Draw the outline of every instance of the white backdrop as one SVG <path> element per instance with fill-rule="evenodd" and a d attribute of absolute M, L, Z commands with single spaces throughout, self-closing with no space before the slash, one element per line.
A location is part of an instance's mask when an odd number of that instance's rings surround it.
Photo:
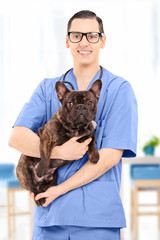
<path fill-rule="evenodd" d="M 0 104 L 0 109 L 1 113 L 0 122 L 0 162 L 17 162 L 19 154 L 14 150 L 9 148 L 7 144 L 12 125 L 24 104 L 28 99 L 39 82 L 45 77 L 55 77 L 64 73 L 67 69 L 72 67 L 72 59 L 70 55 L 70 50 L 65 48 L 65 38 L 67 22 L 72 15 L 79 10 L 88 9 L 96 12 L 103 20 L 107 40 L 105 49 L 101 51 L 100 64 L 115 74 L 122 76 L 131 83 L 135 91 L 137 97 L 139 108 L 138 154 L 142 155 L 141 148 L 146 138 L 152 134 L 160 135 L 159 123 L 160 121 L 160 115 L 158 114 L 160 98 L 159 92 L 160 86 L 160 34 L 158 30 L 160 27 L 160 5 L 158 1 L 150 0 L 130 0 L 126 1 L 118 0 L 87 0 L 75 1 L 71 0 L 67 1 L 63 0 L 56 1 L 52 0 L 17 0 L 13 1 L 5 0 L 0 0 Z"/>
<path fill-rule="evenodd" d="M 159 126 L 160 120 L 159 108 L 160 98 L 159 90 L 160 86 L 160 4 L 158 0 L 82 0 L 80 1 L 68 0 L 0 0 L 0 162 L 12 162 L 17 163 L 20 154 L 16 151 L 8 147 L 8 140 L 12 126 L 25 102 L 29 99 L 33 91 L 41 80 L 45 77 L 55 77 L 62 74 L 68 69 L 72 67 L 72 59 L 70 55 L 70 50 L 65 48 L 65 38 L 67 23 L 70 17 L 76 12 L 80 10 L 88 9 L 96 12 L 103 20 L 107 40 L 105 49 L 101 51 L 100 64 L 115 74 L 122 76 L 130 82 L 134 89 L 137 97 L 139 109 L 138 153 L 138 156 L 142 154 L 141 148 L 145 140 L 153 134 L 160 136 L 160 130 Z M 130 240 L 128 230 L 126 230 L 125 239 Z M 129 223 L 129 215 L 127 211 L 127 221 Z M 148 234 L 145 230 L 147 225 L 144 225 L 144 233 Z M 150 239 L 149 235 L 141 239 Z M 152 221 L 151 228 L 155 225 Z M 155 230 L 151 229 L 151 235 Z M 124 174 L 129 174 L 126 170 Z M 151 236 L 155 239 L 154 235 Z"/>

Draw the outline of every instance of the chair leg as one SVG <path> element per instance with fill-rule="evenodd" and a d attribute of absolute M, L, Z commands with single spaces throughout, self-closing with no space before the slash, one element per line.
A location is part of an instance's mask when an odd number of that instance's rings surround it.
<path fill-rule="evenodd" d="M 133 226 L 134 232 L 133 230 L 134 234 L 134 240 L 138 240 L 138 190 L 135 186 L 133 192 L 133 211 L 134 209 L 133 214 Z"/>
<path fill-rule="evenodd" d="M 133 189 L 131 189 L 131 202 L 130 207 L 131 205 L 130 212 L 130 226 L 131 232 L 133 232 L 133 228 L 134 230 L 133 225 L 133 214 L 134 210 L 133 197 Z"/>
<path fill-rule="evenodd" d="M 30 217 L 29 215 L 30 221 L 30 234 L 32 237 L 33 229 L 33 220 L 34 210 L 34 206 L 30 197 L 28 193 L 28 199 L 29 207 Z"/>
<path fill-rule="evenodd" d="M 15 191 L 13 191 L 11 192 L 12 198 L 12 215 L 13 213 L 12 218 L 12 228 L 15 233 Z"/>
<path fill-rule="evenodd" d="M 11 208 L 10 203 L 10 192 L 8 188 L 6 191 L 6 206 L 7 212 L 6 210 L 7 215 L 7 219 L 8 233 L 9 238 L 11 235 L 11 226 L 10 211 L 10 206 Z"/>
<path fill-rule="evenodd" d="M 158 229 L 160 234 L 160 190 L 157 191 L 158 197 L 157 195 L 158 199 L 158 213 L 159 211 L 158 218 Z"/>

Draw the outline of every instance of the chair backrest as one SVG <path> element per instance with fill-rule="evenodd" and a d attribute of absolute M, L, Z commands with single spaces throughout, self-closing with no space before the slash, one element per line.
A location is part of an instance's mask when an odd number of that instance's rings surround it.
<path fill-rule="evenodd" d="M 8 178 L 14 176 L 15 174 L 14 173 L 15 165 L 11 163 L 1 163 L 0 166 L 0 179 Z"/>
<path fill-rule="evenodd" d="M 141 180 L 144 179 L 160 179 L 160 165 L 158 164 L 134 164 L 136 165 L 131 165 L 130 170 L 130 175 L 132 180 L 141 179 Z"/>

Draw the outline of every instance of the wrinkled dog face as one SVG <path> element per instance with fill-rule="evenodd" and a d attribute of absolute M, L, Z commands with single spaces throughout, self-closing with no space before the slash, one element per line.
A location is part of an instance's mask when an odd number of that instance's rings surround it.
<path fill-rule="evenodd" d="M 62 106 L 63 112 L 66 117 L 67 115 L 67 121 L 72 123 L 74 120 L 74 123 L 79 124 L 85 124 L 93 120 L 97 110 L 97 106 L 96 108 L 97 103 L 96 99 L 91 92 L 84 91 L 82 92 L 70 92 L 70 93 L 66 95 L 64 103 Z"/>
<path fill-rule="evenodd" d="M 97 103 L 99 98 L 101 87 L 102 85 L 101 80 L 97 80 L 92 84 L 91 88 L 87 91 L 71 91 L 67 89 L 65 85 L 60 82 L 56 82 L 56 89 L 58 98 L 62 105 L 62 114 L 66 121 L 71 124 L 80 125 L 84 125 L 94 119 L 97 111 Z"/>

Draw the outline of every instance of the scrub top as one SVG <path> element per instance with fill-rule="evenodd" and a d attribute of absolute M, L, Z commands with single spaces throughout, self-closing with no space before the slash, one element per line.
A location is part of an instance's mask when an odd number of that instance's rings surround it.
<path fill-rule="evenodd" d="M 71 191 L 61 196 L 56 199 L 46 207 L 35 207 L 35 212 L 34 223 L 39 226 L 67 225 L 71 225 L 91 227 L 114 227 L 121 228 L 126 226 L 126 223 L 124 211 L 120 197 L 120 190 L 122 163 L 122 158 L 119 163 L 94 181 L 88 184 Z M 96 117 L 97 127 L 95 131 L 96 137 L 96 145 L 98 150 L 102 148 L 124 149 L 123 157 L 136 157 L 137 137 L 137 126 L 138 122 L 137 111 L 137 102 L 132 88 L 129 82 L 120 77 L 113 74 L 104 68 L 103 67 L 102 86 L 100 97 L 98 103 L 98 108 Z M 37 132 L 39 127 L 44 125 L 60 107 L 55 88 L 55 83 L 58 81 L 62 81 L 63 75 L 62 76 L 55 78 L 44 79 L 38 86 L 31 97 L 28 103 L 25 104 L 16 121 L 14 126 L 24 126 L 31 129 L 32 131 Z M 60 184 L 71 176 L 83 166 L 88 160 L 87 152 L 84 157 L 58 169 L 58 175 L 57 184 Z M 65 80 L 71 82 L 76 90 L 78 90 L 77 83 L 72 69 L 66 76 Z M 87 89 L 88 90 L 94 81 L 98 79 L 100 75 L 100 70 L 91 81 Z M 67 88 L 71 88 L 70 85 L 66 84 Z"/>

